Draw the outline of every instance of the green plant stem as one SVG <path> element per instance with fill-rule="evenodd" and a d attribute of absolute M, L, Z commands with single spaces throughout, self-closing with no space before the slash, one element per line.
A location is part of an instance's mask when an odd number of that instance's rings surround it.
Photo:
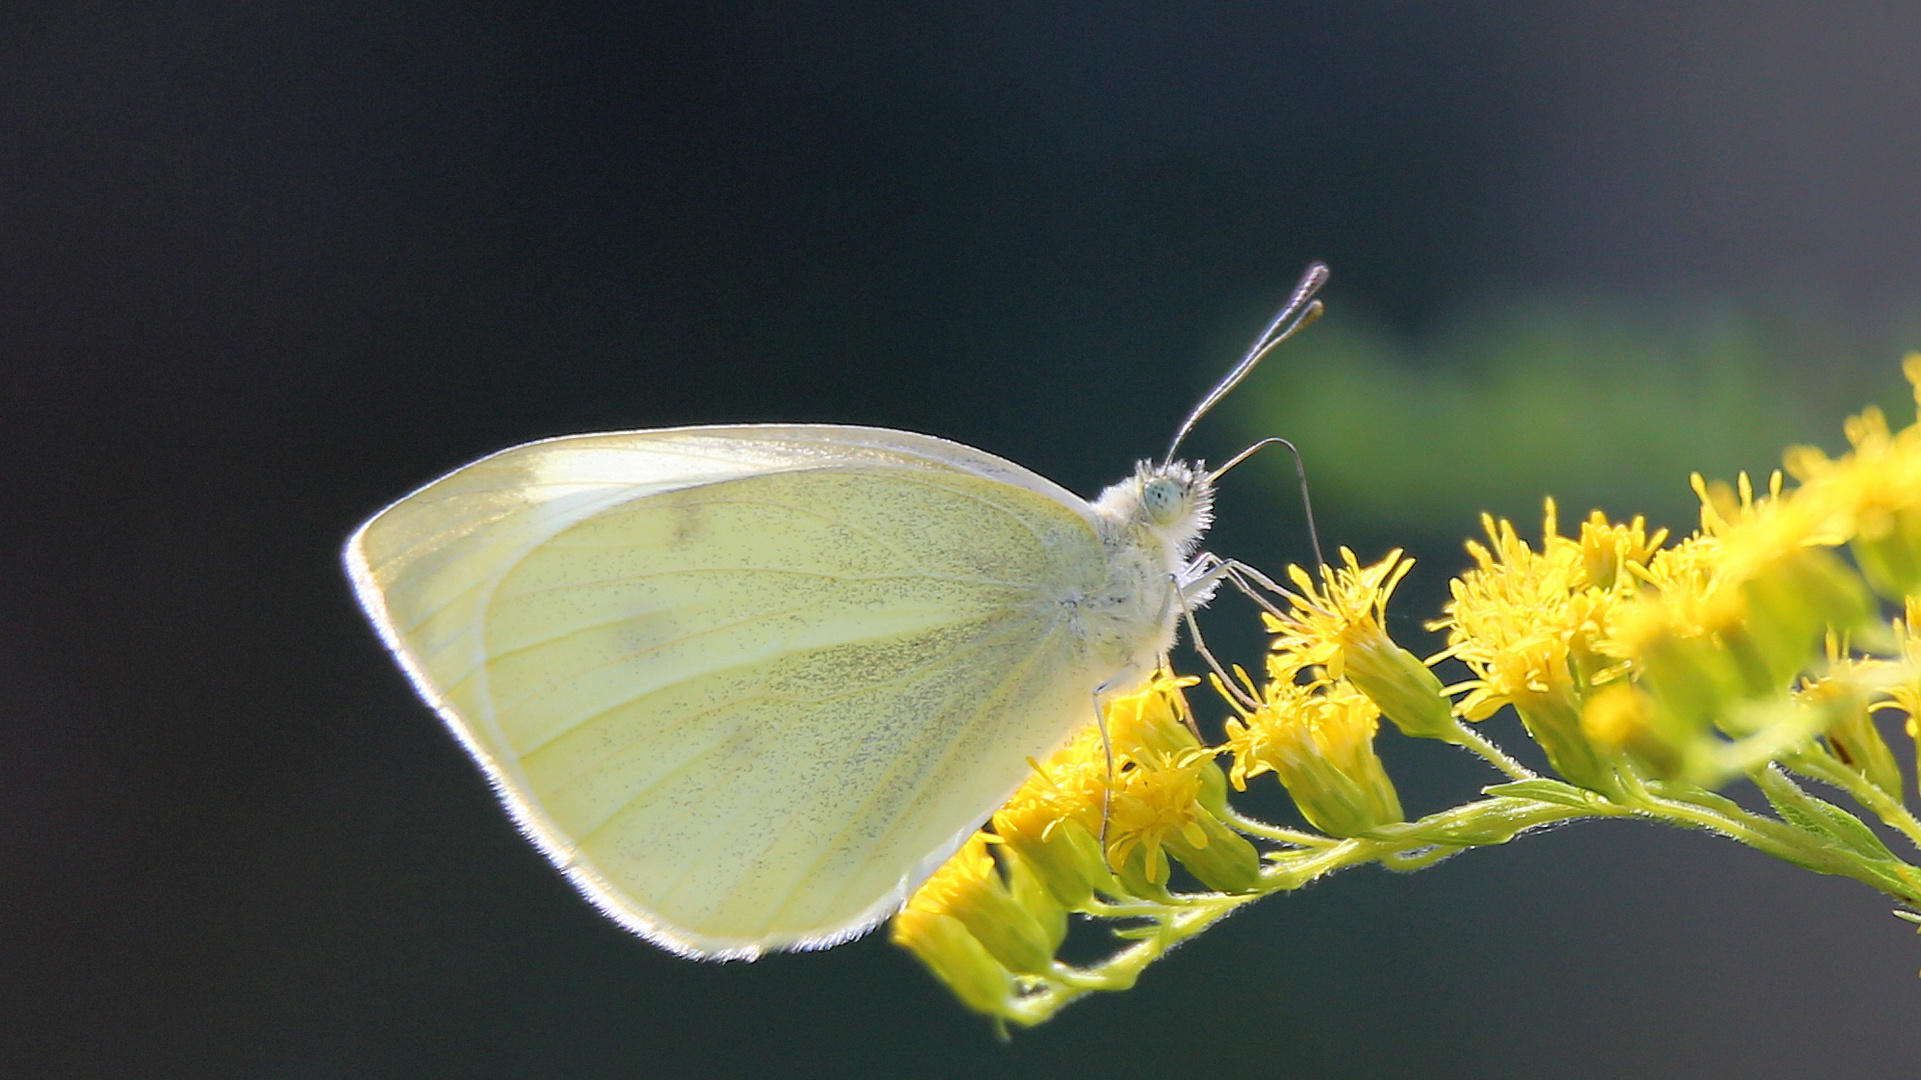
<path fill-rule="evenodd" d="M 1474 744 L 1462 743 L 1517 781 L 1536 781 L 1566 795 L 1564 803 L 1501 793 L 1412 821 L 1383 826 L 1363 836 L 1338 839 L 1271 825 L 1229 811 L 1226 822 L 1244 833 L 1294 845 L 1268 854 L 1253 889 L 1243 894 L 1176 894 L 1165 902 L 1093 903 L 1083 913 L 1106 918 L 1140 918 L 1145 924 L 1120 933 L 1137 939 L 1104 960 L 1082 968 L 1058 964 L 1048 976 L 1029 981 L 1030 990 L 1011 1006 L 1006 1018 L 1028 1027 L 1045 1021 L 1066 1004 L 1087 993 L 1129 989 L 1143 970 L 1174 946 L 1198 934 L 1243 905 L 1273 893 L 1291 891 L 1342 869 L 1375 861 L 1395 871 L 1417 870 L 1468 848 L 1504 843 L 1525 831 L 1562 821 L 1603 817 L 1633 817 L 1712 832 L 1788 862 L 1825 873 L 1851 877 L 1903 902 L 1915 903 L 1921 872 L 1908 864 L 1874 860 L 1793 825 L 1750 812 L 1722 796 L 1687 784 L 1645 782 L 1627 774 L 1618 800 L 1543 779 L 1512 760 L 1490 741 L 1475 735 Z M 1839 763 L 1797 758 L 1795 767 L 1844 789 L 1914 841 L 1921 842 L 1921 826 L 1907 810 Z"/>
<path fill-rule="evenodd" d="M 1113 904 L 1098 902 L 1083 911 L 1101 917 L 1139 917 L 1150 921 L 1140 939 L 1096 964 L 1078 968 L 1060 964 L 1015 1003 L 1006 1018 L 1028 1027 L 1045 1021 L 1063 1006 L 1089 992 L 1128 990 L 1145 968 L 1173 946 L 1200 933 L 1241 906 L 1277 892 L 1291 891 L 1344 868 L 1377 861 L 1397 870 L 1417 869 L 1468 847 L 1503 843 L 1525 830 L 1574 818 L 1629 815 L 1630 811 L 1605 804 L 1577 807 L 1512 797 L 1490 797 L 1414 821 L 1382 827 L 1368 836 L 1336 840 L 1250 822 L 1270 832 L 1296 835 L 1313 845 L 1270 853 L 1254 888 L 1245 894 L 1178 895 L 1171 904 Z"/>
<path fill-rule="evenodd" d="M 1850 877 L 1904 903 L 1915 903 L 1921 872 L 1906 863 L 1872 860 L 1797 827 L 1741 809 L 1722 797 L 1708 795 L 1714 802 L 1688 800 L 1637 788 L 1631 794 L 1645 816 L 1715 832 L 1785 861 L 1826 874 Z"/>
<path fill-rule="evenodd" d="M 1245 816 L 1229 804 L 1219 818 L 1232 828 L 1243 833 L 1303 848 L 1315 848 L 1331 846 L 1340 843 L 1340 839 L 1320 834 L 1273 825 Z"/>
<path fill-rule="evenodd" d="M 1496 744 L 1465 724 L 1457 721 L 1455 737 L 1451 741 L 1485 759 L 1500 771 L 1515 780 L 1536 779 L 1538 775 L 1502 750 Z"/>
<path fill-rule="evenodd" d="M 1784 824 L 1741 810 L 1738 815 L 1692 802 L 1655 795 L 1642 789 L 1631 796 L 1646 816 L 1714 832 L 1790 862 L 1804 862 L 1820 853 L 1799 839 L 1809 835 Z"/>

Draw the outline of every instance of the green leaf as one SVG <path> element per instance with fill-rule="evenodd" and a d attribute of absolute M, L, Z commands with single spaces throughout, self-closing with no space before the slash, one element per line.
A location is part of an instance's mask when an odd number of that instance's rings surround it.
<path fill-rule="evenodd" d="M 1878 886 L 1884 892 L 1910 903 L 1916 902 L 1917 884 L 1909 877 L 1899 872 L 1905 867 L 1897 862 L 1870 862 L 1863 867 L 1882 883 Z"/>
<path fill-rule="evenodd" d="M 1661 798 L 1707 807 L 1730 816 L 1746 815 L 1747 811 L 1733 800 L 1707 789 L 1686 782 L 1650 780 L 1645 785 L 1649 792 Z"/>
<path fill-rule="evenodd" d="M 1824 838 L 1829 835 L 1824 818 L 1806 805 L 1810 797 L 1776 769 L 1770 767 L 1755 771 L 1751 777 L 1769 802 L 1786 823 Z"/>
<path fill-rule="evenodd" d="M 1768 767 L 1751 774 L 1757 785 L 1785 822 L 1812 834 L 1829 839 L 1860 856 L 1876 862 L 1899 863 L 1884 843 L 1860 820 L 1839 807 L 1808 794 L 1775 767 Z"/>
<path fill-rule="evenodd" d="M 1607 801 L 1584 789 L 1556 780 L 1540 778 L 1487 786 L 1481 790 L 1489 796 L 1522 798 L 1580 809 L 1591 809 Z"/>
<path fill-rule="evenodd" d="M 1809 796 L 1818 811 L 1824 815 L 1832 832 L 1852 849 L 1871 859 L 1892 863 L 1899 862 L 1882 840 L 1862 821 L 1838 806 L 1821 799 Z"/>

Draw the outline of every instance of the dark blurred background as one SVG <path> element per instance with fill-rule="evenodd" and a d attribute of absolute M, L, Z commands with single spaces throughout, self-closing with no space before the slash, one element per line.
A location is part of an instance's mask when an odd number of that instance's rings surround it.
<path fill-rule="evenodd" d="M 472 767 L 389 662 L 350 601 L 336 549 L 355 523 L 413 486 L 487 451 L 553 433 L 725 421 L 851 421 L 927 431 L 1003 454 L 1088 495 L 1154 452 L 1314 257 L 1334 266 L 1329 315 L 1202 429 L 1192 449 L 1217 460 L 1258 434 L 1295 434 L 1309 457 L 1325 535 L 1370 557 L 1402 544 L 1421 557 L 1395 625 L 1416 641 L 1484 508 L 1538 522 L 1540 496 L 1691 525 L 1687 471 L 1769 470 L 1788 441 L 1838 445 L 1840 417 L 1871 399 L 1899 403 L 1898 357 L 1921 343 L 1920 8 L 1890 4 L 1617 3 L 823 4 L 195 3 L 11 3 L 0 9 L 0 448 L 6 463 L 0 658 L 0 1072 L 71 1077 L 1318 1076 L 1912 1076 L 1921 944 L 1878 895 L 1709 838 L 1617 823 L 1574 826 L 1404 877 L 1362 870 L 1256 906 L 1152 969 L 1135 991 L 1087 1002 L 1005 1046 L 880 935 L 825 953 L 713 966 L 672 959 L 599 918 L 516 836 Z M 1228 480 L 1213 548 L 1274 569 L 1308 556 L 1282 459 Z M 1485 781 L 1470 762 L 1383 736 L 1411 811 L 1435 810 Z M 1229 598 L 1209 618 L 1236 660 L 1259 659 L 1252 613 Z"/>

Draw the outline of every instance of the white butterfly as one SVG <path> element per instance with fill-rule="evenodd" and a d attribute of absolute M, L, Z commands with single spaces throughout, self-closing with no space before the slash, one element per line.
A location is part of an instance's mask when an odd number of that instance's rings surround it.
<path fill-rule="evenodd" d="M 518 825 L 588 898 L 625 927 L 670 950 L 695 957 L 752 958 L 769 949 L 828 947 L 887 918 L 1021 783 L 1029 769 L 1097 715 L 1099 698 L 1138 687 L 1171 647 L 1179 620 L 1239 566 L 1192 552 L 1211 517 L 1213 474 L 1172 458 L 1141 466 L 1091 504 L 1014 462 L 931 436 L 864 427 L 752 425 L 666 429 L 553 438 L 507 449 L 450 473 L 379 512 L 351 537 L 343 555 L 360 603 L 419 691 L 485 771 Z M 1311 298 L 1327 274 L 1317 263 L 1249 354 L 1190 415 L 1173 444 L 1268 351 L 1320 312 Z"/>

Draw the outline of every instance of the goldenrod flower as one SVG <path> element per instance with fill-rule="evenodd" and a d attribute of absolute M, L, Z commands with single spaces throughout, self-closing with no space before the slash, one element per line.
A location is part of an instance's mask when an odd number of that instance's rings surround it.
<path fill-rule="evenodd" d="M 1693 474 L 1689 481 L 1700 502 L 1700 530 L 1693 536 L 1655 554 L 1637 574 L 1649 588 L 1641 591 L 1642 610 L 1615 635 L 1620 654 L 1633 655 L 1638 634 L 1661 632 L 1687 638 L 1715 636 L 1742 630 L 1752 610 L 1746 586 L 1813 548 L 1838 543 L 1842 538 L 1824 528 L 1830 518 L 1807 501 L 1784 494 L 1782 473 L 1771 473 L 1766 494 L 1757 496 L 1747 473 L 1740 474 L 1734 487 Z"/>
<path fill-rule="evenodd" d="M 1785 493 L 1779 472 L 1771 476 L 1766 496 L 1757 497 L 1745 474 L 1734 489 L 1692 478 L 1702 504 L 1700 534 L 1657 554 L 1639 574 L 1647 586 L 1616 618 L 1603 649 L 1629 663 L 1658 704 L 1656 721 L 1676 746 L 1715 725 L 1738 738 L 1758 733 L 1757 725 L 1779 722 L 1781 710 L 1742 706 L 1780 698 L 1815 659 L 1814 647 L 1830 630 L 1853 631 L 1867 620 L 1873 608 L 1857 576 L 1840 564 L 1827 548 L 1846 539 L 1830 529 L 1837 517 L 1831 507 L 1806 497 L 1806 489 Z"/>
<path fill-rule="evenodd" d="M 1000 965 L 1017 974 L 1035 974 L 1048 971 L 1061 937 L 1014 898 L 988 848 L 988 835 L 977 832 L 915 892 L 907 907 L 923 912 L 948 916 L 958 920 Z"/>
<path fill-rule="evenodd" d="M 1648 536 L 1644 517 L 1636 516 L 1626 525 L 1610 523 L 1601 511 L 1595 509 L 1582 524 L 1579 543 L 1586 588 L 1611 592 L 1634 587 L 1634 573 L 1646 566 L 1669 535 L 1668 529 L 1661 529 Z"/>
<path fill-rule="evenodd" d="M 1198 801 L 1201 789 L 1200 767 L 1207 762 L 1209 752 L 1197 749 L 1147 762 L 1134 761 L 1116 777 L 1107 834 L 1109 862 L 1125 874 L 1130 868 L 1129 857 L 1137 857 L 1146 882 L 1157 887 L 1167 883 L 1170 869 L 1163 848 L 1170 838 L 1180 837 L 1196 848 L 1205 847 L 1209 838 L 1198 822 L 1207 813 Z"/>
<path fill-rule="evenodd" d="M 1613 787 L 1613 770 L 1582 732 L 1581 699 L 1593 686 L 1621 676 L 1615 661 L 1600 648 L 1629 592 L 1622 569 L 1635 567 L 1645 544 L 1634 525 L 1618 533 L 1598 515 L 1588 519 L 1581 543 L 1559 535 L 1555 504 L 1547 500 L 1540 552 L 1522 540 L 1510 522 L 1483 517 L 1489 545 L 1470 542 L 1467 549 L 1477 565 L 1451 583 L 1452 598 L 1435 628 L 1448 630 L 1449 646 L 1441 655 L 1460 659 L 1475 677 L 1452 689 L 1468 691 L 1456 707 L 1469 720 L 1481 720 L 1505 706 L 1513 706 L 1558 772 L 1572 782 L 1601 791 Z M 1590 566 L 1606 580 L 1599 584 L 1590 579 Z"/>
<path fill-rule="evenodd" d="M 1247 778 L 1271 772 L 1280 779 L 1309 823 L 1332 836 L 1354 836 L 1404 819 L 1396 791 L 1373 747 L 1380 711 L 1373 701 L 1342 681 L 1309 685 L 1281 683 L 1270 686 L 1262 706 L 1227 722 L 1224 748 L 1235 756 L 1229 777 L 1236 790 L 1245 790 Z"/>
<path fill-rule="evenodd" d="M 1876 711 L 1888 708 L 1898 709 L 1906 713 L 1905 732 L 1916 746 L 1917 781 L 1921 783 L 1921 597 L 1910 596 L 1905 599 L 1903 615 L 1893 621 L 1897 658 L 1891 665 L 1889 684 L 1883 691 L 1884 698 L 1870 706 Z"/>
<path fill-rule="evenodd" d="M 1018 987 L 1012 975 L 996 961 L 957 918 L 910 904 L 895 916 L 890 930 L 893 943 L 910 951 L 968 1007 L 987 1015 L 1005 1014 L 1018 996 Z"/>
<path fill-rule="evenodd" d="M 1449 739 L 1457 729 L 1452 707 L 1437 679 L 1422 661 L 1392 641 L 1384 629 L 1386 603 L 1414 563 L 1397 548 L 1373 566 L 1361 567 L 1353 551 L 1344 547 L 1339 551 L 1345 565 L 1326 572 L 1320 587 L 1297 565 L 1288 571 L 1297 592 L 1290 594 L 1292 611 L 1282 616 L 1263 616 L 1273 639 L 1268 666 L 1269 682 L 1290 685 L 1308 668 L 1322 668 L 1330 679 L 1346 679 L 1373 700 L 1408 736 Z"/>
<path fill-rule="evenodd" d="M 1489 544 L 1469 542 L 1466 548 L 1476 565 L 1451 583 L 1451 600 L 1444 608 L 1447 617 L 1434 625 L 1448 632 L 1448 647 L 1443 654 L 1464 662 L 1476 677 L 1454 688 L 1469 691 L 1457 706 L 1467 720 L 1481 720 L 1507 705 L 1540 703 L 1551 696 L 1571 702 L 1575 680 L 1604 665 L 1593 662 L 1594 642 L 1603 635 L 1617 592 L 1611 579 L 1608 589 L 1590 589 L 1588 563 L 1605 564 L 1619 553 L 1600 520 L 1591 519 L 1583 533 L 1596 539 L 1591 548 L 1559 535 L 1554 502 L 1546 503 L 1541 551 L 1534 551 L 1508 521 L 1482 517 Z"/>
<path fill-rule="evenodd" d="M 1152 766 L 1183 752 L 1201 747 L 1199 741 L 1185 725 L 1187 710 L 1181 690 L 1200 681 L 1196 678 L 1157 677 L 1143 690 L 1111 700 L 1104 707 L 1105 735 L 1100 727 L 1089 726 L 1044 762 L 1033 763 L 1034 773 L 996 816 L 996 832 L 1004 835 L 1051 836 L 1060 824 L 1072 821 L 1091 833 L 1100 833 L 1110 763 L 1117 774 L 1133 766 Z"/>
<path fill-rule="evenodd" d="M 1853 451 L 1836 462 L 1814 447 L 1793 447 L 1786 456 L 1787 467 L 1803 484 L 1803 495 L 1812 512 L 1820 513 L 1829 532 L 1851 538 L 1854 554 L 1867 580 L 1885 596 L 1900 597 L 1921 589 L 1921 427 L 1913 426 L 1891 434 L 1881 410 L 1871 407 L 1847 422 L 1845 430 Z M 1921 353 L 1909 353 L 1902 367 L 1921 403 Z"/>
<path fill-rule="evenodd" d="M 1107 765 L 1098 730 L 1090 728 L 1044 762 L 1034 764 L 1034 774 L 992 818 L 992 831 L 1030 867 L 1050 894 L 1064 909 L 1084 908 L 1096 890 L 1118 891 L 1096 837 L 1100 834 Z"/>
<path fill-rule="evenodd" d="M 1274 638 L 1268 673 L 1274 681 L 1290 681 L 1295 674 L 1309 667 L 1324 667 L 1332 678 L 1343 678 L 1347 652 L 1356 640 L 1384 635 L 1385 606 L 1392 592 L 1413 565 L 1397 548 L 1377 564 L 1363 568 L 1350 548 L 1338 549 L 1344 565 L 1330 570 L 1321 587 L 1299 566 L 1289 566 L 1289 577 L 1298 592 L 1292 596 L 1294 609 L 1285 616 L 1263 616 Z"/>
<path fill-rule="evenodd" d="M 1187 727 L 1188 709 L 1181 691 L 1199 679 L 1158 676 L 1146 689 L 1111 701 L 1105 706 L 1106 742 L 1099 729 L 1090 727 L 1045 762 L 1034 764 L 1034 774 L 993 818 L 993 830 L 1023 859 L 1054 898 L 1069 910 L 1083 907 L 1095 892 L 1158 893 L 1169 879 L 1168 853 L 1210 887 L 1231 893 L 1248 887 L 1259 867 L 1258 852 L 1214 816 L 1224 808 L 1226 780 L 1212 755 Z M 1110 747 L 1112 752 L 1112 794 L 1108 795 Z M 1096 839 L 1106 832 L 1105 853 Z M 1110 869 L 1124 871 L 1118 881 Z"/>

